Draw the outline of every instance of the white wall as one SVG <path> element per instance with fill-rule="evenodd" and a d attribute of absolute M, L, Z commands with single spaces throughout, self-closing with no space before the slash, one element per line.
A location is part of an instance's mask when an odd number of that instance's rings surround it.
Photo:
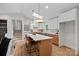
<path fill-rule="evenodd" d="M 9 18 L 7 21 L 7 27 L 8 31 L 7 29 L 8 37 L 9 38 L 13 38 L 13 27 L 12 20 Z"/>
<path fill-rule="evenodd" d="M 77 33 L 76 31 L 77 35 L 76 34 L 77 42 L 76 40 L 77 44 L 76 42 L 77 45 L 77 49 L 79 52 L 79 10 L 78 8 L 77 15 L 77 19 L 76 23 L 77 27 L 76 26 L 77 30 L 76 28 Z"/>

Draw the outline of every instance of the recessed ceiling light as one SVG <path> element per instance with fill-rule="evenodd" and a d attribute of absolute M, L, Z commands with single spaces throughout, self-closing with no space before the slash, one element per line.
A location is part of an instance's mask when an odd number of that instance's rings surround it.
<path fill-rule="evenodd" d="M 48 5 L 47 5 L 44 7 L 48 9 Z"/>

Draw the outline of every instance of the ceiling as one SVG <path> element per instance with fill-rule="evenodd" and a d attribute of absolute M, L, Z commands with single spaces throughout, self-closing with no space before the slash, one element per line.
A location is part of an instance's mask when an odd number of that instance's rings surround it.
<path fill-rule="evenodd" d="M 4 14 L 13 15 L 17 15 L 26 17 L 28 19 L 34 19 L 34 17 L 32 15 L 32 10 L 33 10 L 37 13 L 38 13 L 39 5 L 38 3 L 0 3 L 0 14 Z M 40 3 L 40 14 L 42 17 L 43 15 L 45 19 L 49 19 L 54 17 L 66 11 L 74 8 L 79 7 L 79 3 Z M 45 8 L 46 5 L 48 5 L 48 9 Z"/>

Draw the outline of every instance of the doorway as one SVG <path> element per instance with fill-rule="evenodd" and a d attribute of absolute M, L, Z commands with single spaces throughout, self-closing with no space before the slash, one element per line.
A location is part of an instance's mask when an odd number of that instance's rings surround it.
<path fill-rule="evenodd" d="M 22 20 L 12 20 L 13 26 L 13 38 L 16 39 L 22 39 Z"/>

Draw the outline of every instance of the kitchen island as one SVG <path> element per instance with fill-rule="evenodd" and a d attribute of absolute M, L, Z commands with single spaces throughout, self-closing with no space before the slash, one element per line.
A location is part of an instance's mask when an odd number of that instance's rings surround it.
<path fill-rule="evenodd" d="M 52 42 L 51 41 L 52 37 L 47 36 L 38 34 L 34 35 L 32 34 L 28 34 L 29 37 L 33 39 L 34 42 L 38 43 L 39 55 L 40 56 L 51 56 L 52 50 Z M 27 35 L 26 33 L 25 35 Z"/>

